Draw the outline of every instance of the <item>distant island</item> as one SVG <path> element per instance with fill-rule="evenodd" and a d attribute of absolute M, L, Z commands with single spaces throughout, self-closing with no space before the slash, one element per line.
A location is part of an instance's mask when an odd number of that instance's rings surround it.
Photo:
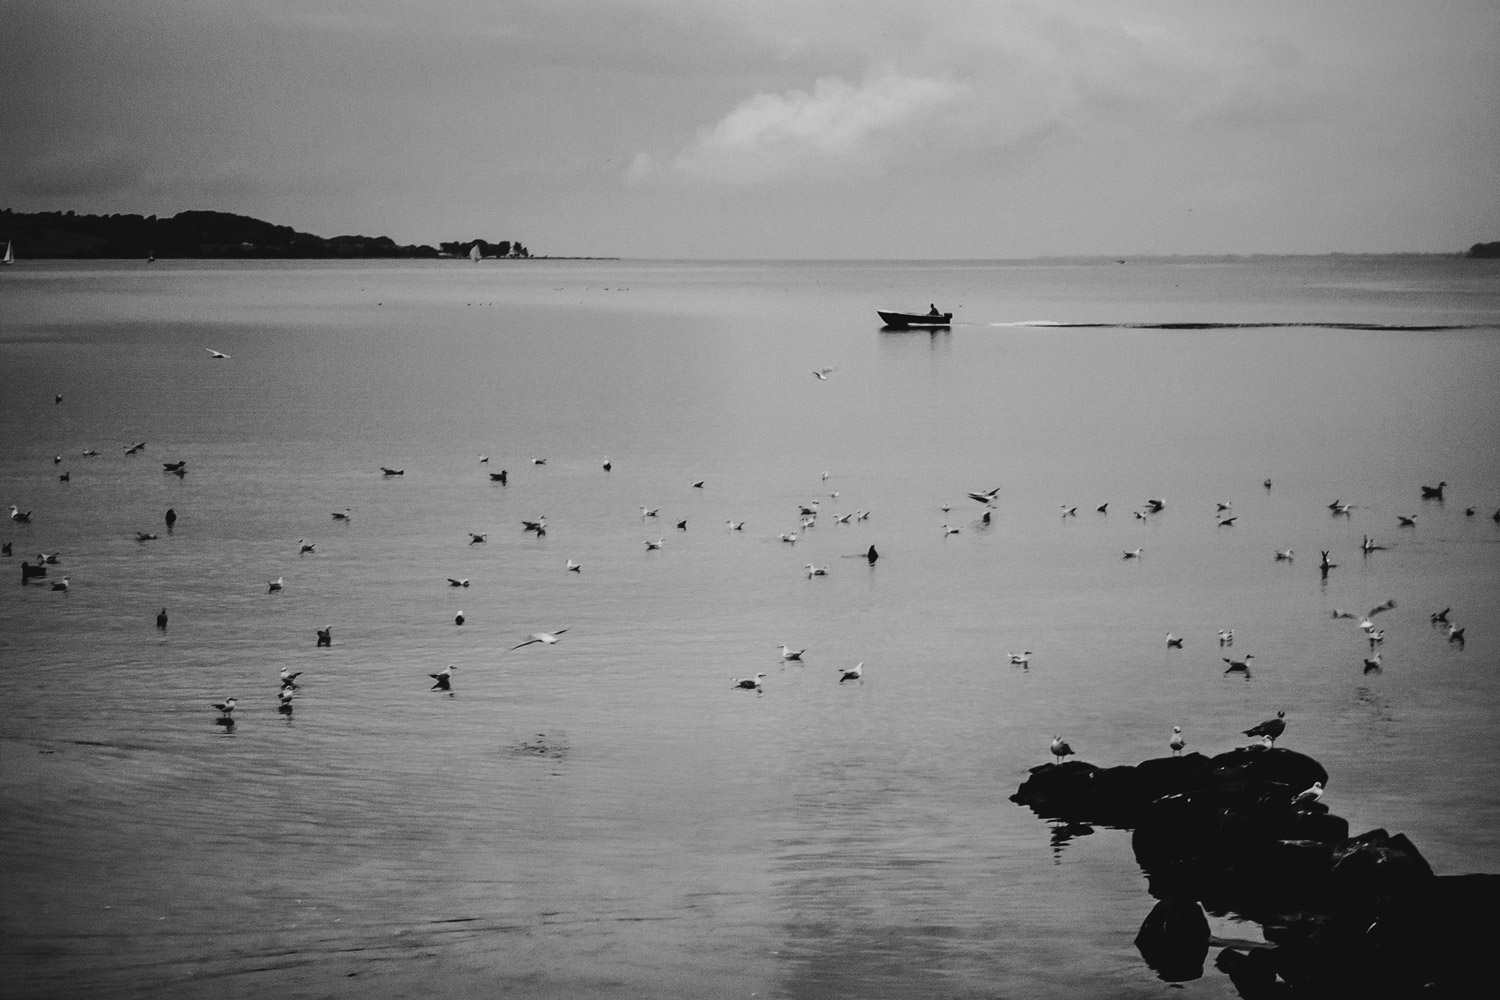
<path fill-rule="evenodd" d="M 1493 258 L 1500 257 L 1500 242 L 1490 242 L 1486 243 L 1478 243 L 1472 246 L 1466 255 L 1472 258 Z"/>
<path fill-rule="evenodd" d="M 469 257 L 475 244 L 485 258 L 530 258 L 530 251 L 518 241 L 473 239 L 442 242 L 436 247 L 425 245 L 400 245 L 386 236 L 347 235 L 325 238 L 244 216 L 214 211 L 185 211 L 167 218 L 126 214 L 80 215 L 73 211 L 22 213 L 0 208 L 0 243 L 10 242 L 18 259 L 281 258 L 317 259 Z"/>

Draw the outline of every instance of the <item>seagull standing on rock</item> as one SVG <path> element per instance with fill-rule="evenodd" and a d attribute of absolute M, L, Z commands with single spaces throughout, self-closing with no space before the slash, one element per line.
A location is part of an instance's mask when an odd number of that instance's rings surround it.
<path fill-rule="evenodd" d="M 1059 763 L 1066 757 L 1075 753 L 1068 743 L 1062 739 L 1060 735 L 1055 735 L 1050 745 L 1050 752 L 1056 758 Z"/>
<path fill-rule="evenodd" d="M 1260 736 L 1267 739 L 1273 747 L 1276 739 L 1282 735 L 1286 727 L 1284 710 L 1278 710 L 1276 718 L 1264 721 L 1244 731 L 1244 735 L 1251 736 Z"/>
<path fill-rule="evenodd" d="M 1174 725 L 1169 743 L 1169 745 L 1175 757 L 1180 755 L 1185 746 L 1185 738 L 1182 736 L 1180 727 Z"/>

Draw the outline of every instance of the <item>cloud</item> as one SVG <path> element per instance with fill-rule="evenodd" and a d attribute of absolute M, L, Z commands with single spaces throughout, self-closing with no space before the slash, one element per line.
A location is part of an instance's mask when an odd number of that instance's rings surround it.
<path fill-rule="evenodd" d="M 778 94 L 761 92 L 744 101 L 712 128 L 700 131 L 697 140 L 671 159 L 669 170 L 678 177 L 747 184 L 793 176 L 824 176 L 880 172 L 888 155 L 943 115 L 965 105 L 973 96 L 966 84 L 887 72 L 872 76 L 857 86 L 835 76 L 818 79 L 810 91 L 794 89 Z M 641 177 L 643 163 L 639 157 L 631 173 Z"/>

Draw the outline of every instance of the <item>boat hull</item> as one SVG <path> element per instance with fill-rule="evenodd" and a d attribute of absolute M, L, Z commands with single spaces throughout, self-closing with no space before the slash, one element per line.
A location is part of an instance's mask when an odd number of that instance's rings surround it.
<path fill-rule="evenodd" d="M 888 327 L 942 327 L 951 325 L 952 313 L 936 314 L 912 314 L 877 310 L 878 314 Z"/>

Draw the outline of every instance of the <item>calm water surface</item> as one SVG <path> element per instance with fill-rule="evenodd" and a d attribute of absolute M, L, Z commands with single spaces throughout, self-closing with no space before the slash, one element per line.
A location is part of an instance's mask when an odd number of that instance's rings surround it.
<path fill-rule="evenodd" d="M 1085 760 L 1108 766 L 1163 754 L 1173 724 L 1205 754 L 1246 742 L 1239 731 L 1285 708 L 1285 745 L 1316 757 L 1332 773 L 1326 802 L 1355 828 L 1406 832 L 1441 873 L 1500 870 L 1500 760 L 1495 759 L 1500 572 L 1500 271 L 1495 262 L 1423 257 L 1004 263 L 723 264 L 598 262 L 335 264 L 20 264 L 0 276 L 0 501 L 35 513 L 0 533 L 16 547 L 0 602 L 0 931 L 0 987 L 8 996 L 399 996 L 1146 997 L 1163 990 L 1131 943 L 1152 902 L 1123 831 L 1069 838 L 1007 800 L 1061 732 Z M 1383 673 L 1364 675 L 1365 641 L 1333 608 L 1363 611 L 1389 598 Z M 882 332 L 873 310 L 931 303 L 956 311 L 949 332 Z M 72 588 L 17 587 L 17 561 L 57 551 Z M 1220 628 L 1256 658 L 1250 680 L 1222 674 Z M 1181 330 L 1126 326 L 1162 322 L 1348 324 Z M 303 672 L 292 717 L 275 711 L 280 669 Z M 1427 623 L 1445 605 L 1469 633 L 1461 648 Z M 1213 968 L 1183 996 L 1234 996 Z M 990 525 L 965 494 L 1001 486 Z M 452 697 L 430 691 L 429 673 L 457 664 Z M 1256 939 L 1259 928 L 1221 915 L 1218 934 Z M 559 643 L 510 649 L 534 631 L 566 629 Z M 209 706 L 239 696 L 232 730 Z M 1419 485 L 1443 480 L 1446 502 L 1422 501 Z M 1168 504 L 1147 522 L 1133 516 L 1148 496 Z M 840 684 L 838 669 L 864 661 L 864 681 Z M 780 643 L 808 649 L 802 664 L 780 662 Z M 1235 526 L 1218 528 L 1215 503 L 1231 503 Z M 803 530 L 797 508 L 816 502 L 822 514 Z M 764 671 L 760 694 L 730 684 Z M 1319 549 L 1340 565 L 1321 583 Z M 1391 547 L 1363 557 L 1364 533 Z"/>

